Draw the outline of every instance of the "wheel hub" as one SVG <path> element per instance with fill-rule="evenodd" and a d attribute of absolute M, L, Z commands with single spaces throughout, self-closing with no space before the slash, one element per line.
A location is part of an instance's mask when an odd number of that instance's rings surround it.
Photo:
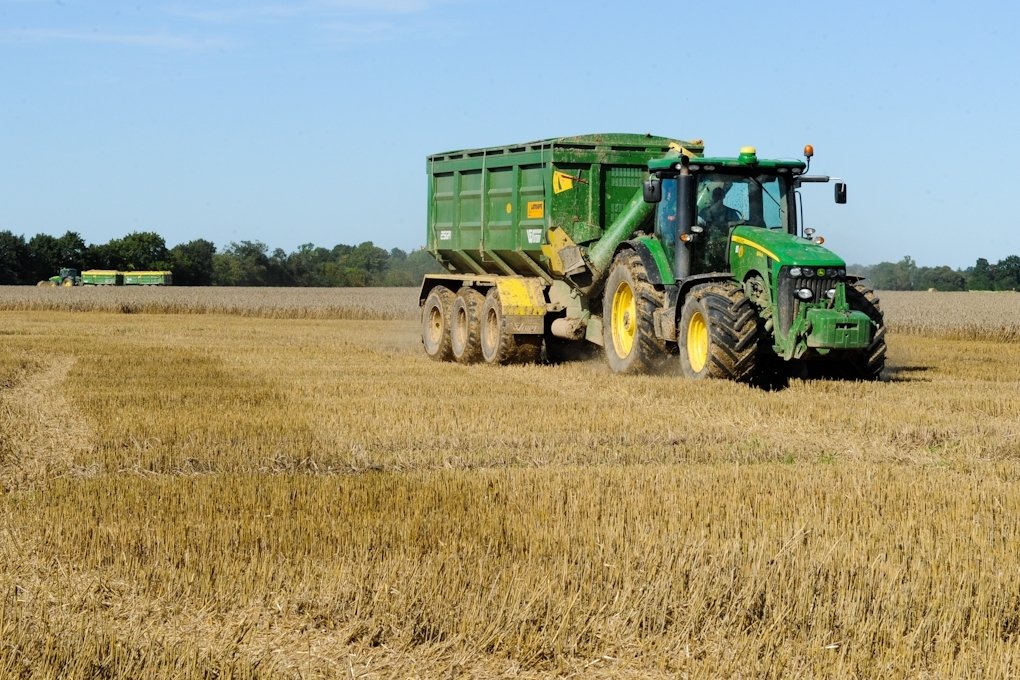
<path fill-rule="evenodd" d="M 708 326 L 704 317 L 700 311 L 692 315 L 688 325 L 686 348 L 689 362 L 692 370 L 697 373 L 701 372 L 707 363 L 708 358 L 709 340 Z"/>
<path fill-rule="evenodd" d="M 622 282 L 614 293 L 612 303 L 612 334 L 615 348 L 620 356 L 624 357 L 629 355 L 632 350 L 637 329 L 636 320 L 636 303 L 632 288 L 626 282 Z"/>

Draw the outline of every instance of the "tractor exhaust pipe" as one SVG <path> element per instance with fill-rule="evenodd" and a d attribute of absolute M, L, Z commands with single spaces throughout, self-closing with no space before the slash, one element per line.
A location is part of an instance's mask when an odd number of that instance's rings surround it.
<path fill-rule="evenodd" d="M 690 272 L 690 258 L 689 241 L 680 237 L 691 234 L 691 227 L 695 224 L 694 207 L 695 181 L 688 168 L 687 159 L 683 157 L 681 173 L 677 178 L 678 221 L 675 245 L 674 277 L 679 281 L 689 276 Z"/>

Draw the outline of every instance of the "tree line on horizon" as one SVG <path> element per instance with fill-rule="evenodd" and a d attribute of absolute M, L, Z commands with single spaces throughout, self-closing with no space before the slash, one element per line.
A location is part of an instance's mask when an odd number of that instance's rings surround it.
<path fill-rule="evenodd" d="M 329 249 L 308 243 L 289 253 L 279 248 L 272 250 L 261 241 L 232 242 L 220 251 L 210 240 L 198 239 L 167 248 L 164 238 L 155 232 L 133 232 L 103 244 L 87 244 L 78 233 L 70 231 L 59 237 L 39 233 L 28 240 L 9 231 L 0 231 L 0 285 L 34 284 L 57 274 L 60 269 L 172 270 L 175 285 L 202 286 L 277 286 L 324 287 L 417 286 L 425 274 L 445 271 L 424 248 L 408 252 L 395 247 L 388 251 L 368 241 L 357 245 L 338 244 Z M 957 270 L 947 266 L 921 267 L 909 255 L 899 261 L 847 267 L 850 273 L 868 277 L 874 288 L 884 290 L 1020 290 L 1020 256 L 1010 255 L 995 263 L 980 257 L 972 267 Z"/>
<path fill-rule="evenodd" d="M 279 248 L 272 251 L 261 241 L 234 241 L 221 251 L 210 240 L 198 239 L 168 248 L 162 236 L 153 232 L 134 232 L 102 244 L 87 244 L 78 233 L 70 231 L 58 237 L 40 233 L 28 240 L 9 231 L 0 231 L 0 285 L 35 284 L 57 274 L 60 268 L 120 270 L 124 271 L 171 270 L 175 286 L 281 286 L 316 287 L 417 286 L 425 274 L 439 272 L 443 269 L 425 249 L 407 252 L 396 247 L 388 251 L 368 241 L 355 246 L 341 243 L 329 249 L 306 243 L 290 254 Z"/>
<path fill-rule="evenodd" d="M 872 265 L 850 265 L 847 272 L 866 277 L 877 290 L 932 290 L 945 291 L 990 290 L 995 291 L 1020 290 L 1020 256 L 1010 255 L 993 264 L 987 258 L 978 258 L 974 266 L 963 269 L 953 269 L 948 266 L 920 267 L 909 255 L 897 262 L 882 262 Z"/>

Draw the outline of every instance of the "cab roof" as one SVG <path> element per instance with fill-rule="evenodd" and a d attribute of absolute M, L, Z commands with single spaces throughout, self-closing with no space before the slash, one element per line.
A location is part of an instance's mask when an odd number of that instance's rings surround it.
<path fill-rule="evenodd" d="M 696 156 L 688 159 L 689 166 L 693 169 L 709 169 L 713 168 L 745 171 L 757 168 L 768 171 L 789 172 L 794 175 L 806 170 L 806 165 L 803 161 L 783 159 L 759 159 L 754 151 L 740 153 L 739 157 L 704 157 Z M 676 156 L 650 160 L 647 165 L 650 171 L 662 171 L 678 169 L 681 162 Z"/>

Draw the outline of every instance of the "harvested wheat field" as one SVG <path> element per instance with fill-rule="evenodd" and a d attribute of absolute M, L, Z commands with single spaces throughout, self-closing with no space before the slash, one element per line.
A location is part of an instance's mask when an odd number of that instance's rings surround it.
<path fill-rule="evenodd" d="M 6 289 L 0 296 L 0 677 L 258 678 L 711 677 L 895 678 L 1014 677 L 1020 674 L 1020 328 L 1020 294 L 882 294 L 891 331 L 886 381 L 874 383 L 792 381 L 786 390 L 767 392 L 724 382 L 690 383 L 673 376 L 625 377 L 611 375 L 603 360 L 513 368 L 431 363 L 420 349 L 414 290 Z"/>

